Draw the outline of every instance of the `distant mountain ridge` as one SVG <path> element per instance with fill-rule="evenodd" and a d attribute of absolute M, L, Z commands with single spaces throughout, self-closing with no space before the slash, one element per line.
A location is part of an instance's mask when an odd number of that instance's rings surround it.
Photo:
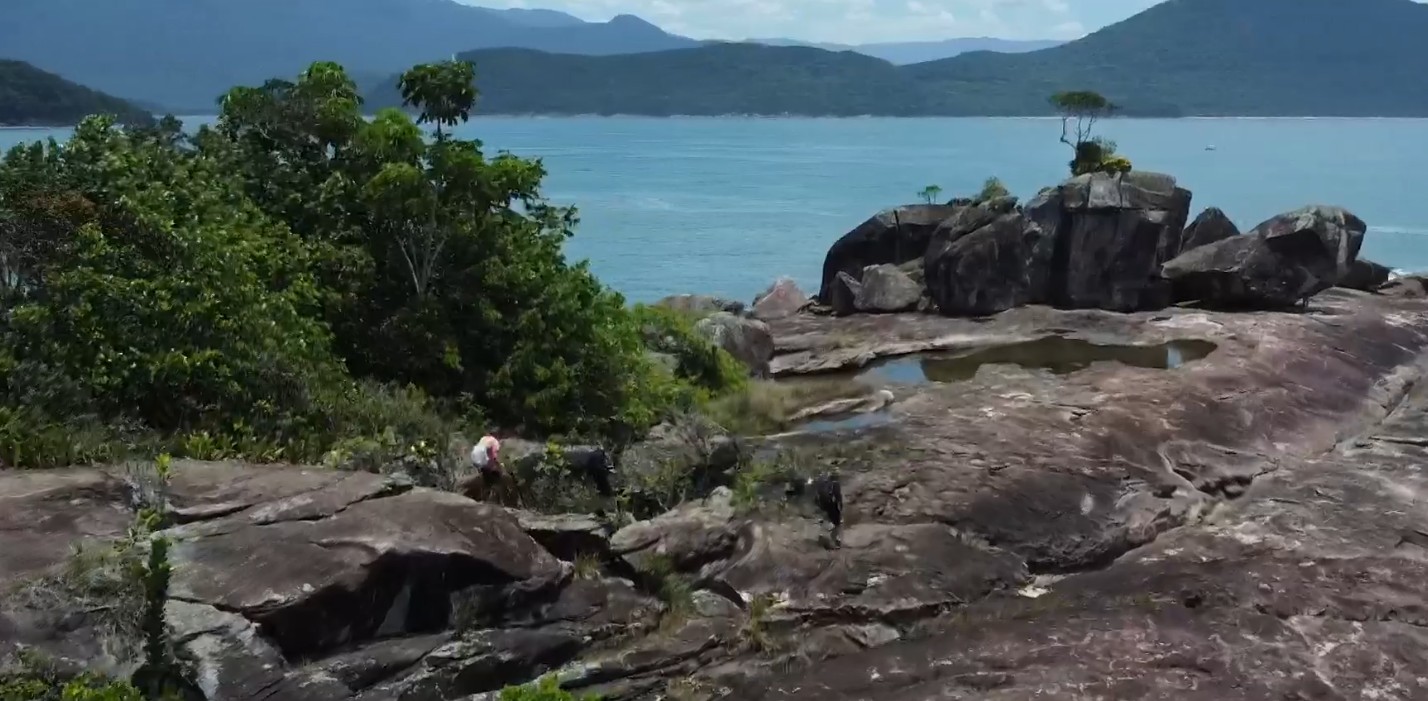
<path fill-rule="evenodd" d="M 638 18 L 621 15 L 608 22 L 588 23 L 567 14 L 546 10 L 501 10 L 469 6 L 446 0 L 61 0 L 5 0 L 0 5 L 0 57 L 18 59 L 108 93 L 179 110 L 212 110 L 218 96 L 236 84 L 257 84 L 276 76 L 291 76 L 317 59 L 338 61 L 355 74 L 386 75 L 419 62 L 448 58 L 459 52 L 485 47 L 513 46 L 596 55 L 663 50 L 699 45 L 696 40 L 672 35 Z"/>
<path fill-rule="evenodd" d="M 1102 92 L 1131 116 L 1428 116 L 1428 5 L 1405 0 L 1171 0 L 1067 44 L 1025 53 L 969 52 L 949 59 L 901 66 L 849 51 L 726 43 L 654 53 L 598 57 L 511 50 L 479 50 L 461 55 L 475 62 L 482 96 L 477 111 L 488 113 L 699 115 L 746 114 L 932 116 L 1036 116 L 1054 113 L 1046 98 L 1059 90 L 1088 89 Z M 371 107 L 393 104 L 393 89 L 385 86 L 372 93 Z"/>
<path fill-rule="evenodd" d="M 1058 40 L 1014 40 L 989 37 L 963 37 L 930 41 L 894 42 L 855 44 L 817 43 L 784 38 L 766 39 L 750 39 L 749 42 L 777 46 L 808 46 L 831 51 L 853 51 L 901 65 L 944 59 L 973 51 L 990 51 L 1002 53 L 1023 53 L 1057 46 L 1065 42 Z"/>
<path fill-rule="evenodd" d="M 20 61 L 0 60 L 0 126 L 52 126 L 73 124 L 91 114 L 109 114 L 126 123 L 149 123 L 153 116 L 143 109 L 125 101 L 84 87 Z"/>
<path fill-rule="evenodd" d="M 257 84 L 274 76 L 291 76 L 315 60 L 339 61 L 364 84 L 415 64 L 482 48 L 521 48 L 586 55 L 628 54 L 696 47 L 707 43 L 672 34 L 638 17 L 620 14 L 607 22 L 588 22 L 563 11 L 525 8 L 494 9 L 441 0 L 5 0 L 0 3 L 0 58 L 19 59 L 104 92 L 178 111 L 212 111 L 218 96 L 235 84 Z M 871 45 L 849 48 L 901 63 L 945 57 L 970 49 L 1023 50 L 1032 44 L 976 39 L 954 39 L 945 41 Z"/>

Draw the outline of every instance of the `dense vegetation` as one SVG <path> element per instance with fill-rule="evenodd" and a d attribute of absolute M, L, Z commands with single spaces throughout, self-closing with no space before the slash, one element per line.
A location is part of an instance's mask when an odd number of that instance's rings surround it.
<path fill-rule="evenodd" d="M 57 125 L 74 124 L 87 115 L 102 113 L 109 114 L 127 122 L 144 123 L 153 121 L 151 115 L 124 100 L 100 93 L 19 61 L 0 59 L 0 126 Z"/>
<path fill-rule="evenodd" d="M 907 116 L 1056 115 L 1044 96 L 1071 89 L 1095 90 L 1117 104 L 1125 116 L 1237 115 L 1428 116 L 1428 91 L 1417 88 L 1428 69 L 1428 5 L 1402 0 L 1169 0 L 1129 19 L 1064 45 L 1028 53 L 973 52 L 933 62 L 898 67 L 860 54 L 827 52 L 810 48 L 728 44 L 662 52 L 598 57 L 493 49 L 462 54 L 477 65 L 485 91 L 482 111 L 499 113 L 880 115 Z M 387 88 L 372 94 L 374 104 L 395 104 L 396 93 Z"/>
<path fill-rule="evenodd" d="M 362 120 L 356 86 L 337 64 L 318 62 L 295 80 L 234 89 L 224 99 L 218 124 L 186 137 L 170 119 L 153 128 L 122 130 L 102 116 L 85 120 L 69 142 L 16 147 L 0 167 L 0 460 L 9 465 L 63 464 L 165 450 L 187 456 L 356 461 L 379 466 L 389 460 L 438 458 L 452 433 L 504 426 L 524 433 L 627 441 L 664 417 L 743 381 L 726 371 L 733 361 L 711 347 L 685 344 L 674 374 L 648 358 L 645 337 L 674 338 L 686 320 L 632 309 L 561 251 L 577 220 L 574 210 L 549 204 L 539 192 L 544 170 L 539 161 L 483 153 L 480 142 L 452 138 L 449 127 L 464 120 L 475 98 L 469 66 L 457 62 L 416 68 L 402 82 L 411 107 L 439 131 L 429 140 L 414 120 L 392 109 Z"/>
<path fill-rule="evenodd" d="M 596 54 L 660 50 L 698 45 L 695 40 L 671 35 L 635 17 L 618 17 L 609 22 L 587 23 L 562 13 L 529 10 L 505 11 L 480 8 L 448 0 L 193 0 L 132 0 L 96 2 L 92 0 L 5 0 L 0 3 L 0 58 L 20 59 L 100 90 L 186 114 L 210 114 L 217 100 L 230 86 L 257 83 L 274 76 L 295 74 L 314 61 L 333 60 L 343 64 L 360 83 L 390 75 L 416 63 L 446 59 L 457 52 L 486 47 L 517 46 L 544 50 Z"/>

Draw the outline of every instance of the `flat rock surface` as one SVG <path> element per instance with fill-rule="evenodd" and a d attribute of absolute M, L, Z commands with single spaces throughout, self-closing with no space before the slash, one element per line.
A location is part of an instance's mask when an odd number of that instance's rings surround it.
<path fill-rule="evenodd" d="M 850 523 L 936 523 L 1020 557 L 1039 580 L 1035 589 L 991 594 L 895 642 L 789 672 L 773 673 L 735 691 L 733 698 L 908 701 L 927 699 L 1428 699 L 1428 551 L 1427 390 L 1419 383 L 1428 329 L 1425 309 L 1336 291 L 1317 297 L 1311 314 L 1214 315 L 1188 311 L 1097 318 L 1028 308 L 977 326 L 989 337 L 1043 333 L 1058 326 L 1107 341 L 1154 344 L 1173 338 L 1199 338 L 1220 344 L 1208 357 L 1169 371 L 1104 363 L 1067 375 L 988 365 L 970 382 L 919 386 L 893 408 L 894 422 L 845 439 L 870 448 L 843 464 Z M 966 323 L 910 318 L 883 346 L 973 334 Z M 802 346 L 817 345 L 816 320 L 801 319 Z"/>

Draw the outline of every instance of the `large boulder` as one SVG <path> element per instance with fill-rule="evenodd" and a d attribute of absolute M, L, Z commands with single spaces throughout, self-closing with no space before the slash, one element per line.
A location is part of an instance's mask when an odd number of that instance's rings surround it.
<path fill-rule="evenodd" d="M 1050 287 L 1050 302 L 1061 308 L 1093 308 L 1126 312 L 1164 307 L 1168 300 L 1167 288 L 1159 276 L 1160 266 L 1181 251 L 1181 238 L 1189 213 L 1191 194 L 1168 175 L 1139 171 L 1122 175 L 1090 174 L 1072 178 L 1058 187 L 1043 191 L 1024 208 L 1028 217 L 1055 240 Z"/>
<path fill-rule="evenodd" d="M 739 316 L 726 312 L 718 312 L 703 319 L 695 324 L 695 331 L 714 344 L 724 349 L 749 368 L 753 375 L 761 377 L 767 374 L 770 360 L 774 352 L 774 341 L 767 324 L 758 320 Z"/>
<path fill-rule="evenodd" d="M 818 297 L 823 304 L 831 304 L 832 289 L 841 271 L 859 279 L 864 268 L 870 265 L 887 263 L 896 265 L 922 257 L 934 232 L 943 221 L 963 208 L 955 205 L 909 205 L 881 211 L 840 238 L 829 250 L 825 258 Z"/>
<path fill-rule="evenodd" d="M 783 318 L 794 315 L 810 304 L 811 300 L 807 294 L 801 290 L 795 281 L 790 278 L 784 277 L 778 280 L 754 300 L 751 312 L 754 317 L 761 320 L 769 320 Z"/>
<path fill-rule="evenodd" d="M 861 283 L 858 278 L 846 272 L 839 271 L 834 280 L 826 289 L 826 296 L 822 299 L 832 310 L 835 315 L 844 316 L 855 313 L 857 309 L 857 300 L 861 292 Z"/>
<path fill-rule="evenodd" d="M 874 313 L 892 313 L 912 310 L 916 308 L 923 295 L 922 286 L 897 266 L 889 264 L 872 265 L 864 269 L 859 288 L 854 300 L 854 306 L 858 311 Z"/>
<path fill-rule="evenodd" d="M 1357 256 L 1366 228 L 1363 220 L 1341 208 L 1315 205 L 1275 216 L 1243 236 L 1227 239 L 1192 250 L 1166 263 L 1162 273 L 1172 283 L 1175 301 L 1198 301 L 1204 306 L 1226 308 L 1282 308 L 1291 306 L 1335 285 L 1348 274 Z"/>
<path fill-rule="evenodd" d="M 1346 288 L 1372 292 L 1377 290 L 1389 281 L 1392 271 L 1389 267 L 1366 259 L 1359 258 L 1353 261 L 1347 272 L 1338 282 L 1338 286 Z"/>
<path fill-rule="evenodd" d="M 1002 216 L 945 246 L 938 240 L 925 261 L 925 276 L 929 294 L 941 313 L 952 316 L 977 316 L 993 314 L 1019 306 L 1046 301 L 1054 246 L 1052 237 L 1039 226 L 1018 212 Z"/>
<path fill-rule="evenodd" d="M 1186 228 L 1182 237 L 1179 253 L 1183 253 L 1192 249 L 1237 236 L 1241 233 L 1238 228 L 1221 209 L 1212 206 L 1200 213 Z"/>

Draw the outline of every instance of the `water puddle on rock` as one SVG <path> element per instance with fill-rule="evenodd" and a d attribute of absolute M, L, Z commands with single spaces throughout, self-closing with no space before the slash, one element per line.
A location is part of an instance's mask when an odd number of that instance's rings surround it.
<path fill-rule="evenodd" d="M 959 353 L 944 353 L 912 355 L 873 364 L 859 373 L 858 378 L 898 384 L 949 383 L 972 379 L 983 365 L 1010 364 L 1025 368 L 1046 370 L 1056 374 L 1065 374 L 1084 369 L 1097 362 L 1109 361 L 1142 368 L 1172 369 L 1207 356 L 1217 348 L 1216 344 L 1201 340 L 1177 340 L 1157 345 L 1120 345 L 1098 344 L 1078 339 L 1055 336 L 1032 341 L 977 349 Z"/>

